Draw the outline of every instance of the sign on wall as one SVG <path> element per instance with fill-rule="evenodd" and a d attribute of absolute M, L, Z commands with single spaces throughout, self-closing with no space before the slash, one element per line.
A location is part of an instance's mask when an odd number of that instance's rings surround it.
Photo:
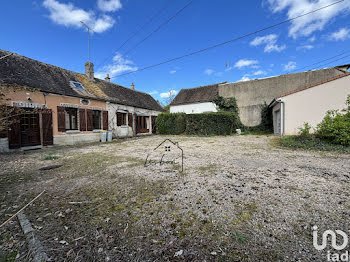
<path fill-rule="evenodd" d="M 12 104 L 14 106 L 24 108 L 38 108 L 42 109 L 47 107 L 46 106 L 42 104 L 34 103 L 19 101 L 13 101 Z"/>

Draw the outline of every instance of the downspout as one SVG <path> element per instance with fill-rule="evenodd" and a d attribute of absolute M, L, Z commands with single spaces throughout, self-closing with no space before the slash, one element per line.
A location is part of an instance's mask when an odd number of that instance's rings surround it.
<path fill-rule="evenodd" d="M 285 102 L 280 98 L 275 101 L 282 104 L 283 116 L 283 125 L 282 123 L 283 127 L 282 136 L 285 136 Z"/>

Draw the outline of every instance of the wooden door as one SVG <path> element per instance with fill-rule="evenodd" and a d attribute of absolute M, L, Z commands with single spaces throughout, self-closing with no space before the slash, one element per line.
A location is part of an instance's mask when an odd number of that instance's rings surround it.
<path fill-rule="evenodd" d="M 19 115 L 17 110 L 15 110 L 11 119 L 11 124 L 8 131 L 9 148 L 12 149 L 16 149 L 21 147 L 20 122 L 20 115 Z"/>
<path fill-rule="evenodd" d="M 49 145 L 53 145 L 53 136 L 52 117 L 52 112 L 50 109 L 46 109 L 41 111 L 42 117 L 42 122 L 43 140 L 43 144 L 44 146 Z"/>
<path fill-rule="evenodd" d="M 41 145 L 40 136 L 39 114 L 36 112 L 32 112 L 28 111 L 27 113 L 21 114 L 20 118 L 21 142 L 21 147 Z"/>
<path fill-rule="evenodd" d="M 156 118 L 158 117 L 154 116 L 153 116 L 151 117 L 152 121 L 152 133 L 155 134 L 157 130 L 156 127 Z"/>
<path fill-rule="evenodd" d="M 147 123 L 148 120 L 149 122 L 149 118 L 146 116 L 137 116 L 137 133 L 148 133 L 149 131 Z"/>

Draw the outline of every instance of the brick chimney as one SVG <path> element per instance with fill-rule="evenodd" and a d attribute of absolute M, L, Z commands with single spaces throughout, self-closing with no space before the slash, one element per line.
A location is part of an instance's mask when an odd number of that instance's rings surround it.
<path fill-rule="evenodd" d="M 85 73 L 89 80 L 94 80 L 94 67 L 93 63 L 89 62 L 85 63 Z"/>
<path fill-rule="evenodd" d="M 105 79 L 105 81 L 106 81 L 110 82 L 111 78 L 110 77 L 108 73 Z"/>
<path fill-rule="evenodd" d="M 134 90 L 135 90 L 135 86 L 133 82 L 131 85 L 131 89 Z"/>

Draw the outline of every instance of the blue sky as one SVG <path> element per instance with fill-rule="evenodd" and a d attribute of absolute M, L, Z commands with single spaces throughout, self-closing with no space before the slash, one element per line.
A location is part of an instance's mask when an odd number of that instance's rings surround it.
<path fill-rule="evenodd" d="M 154 64 L 243 35 L 335 2 L 337 0 L 250 0 L 242 1 L 222 0 L 218 1 L 206 0 L 195 0 L 175 18 L 132 51 L 125 55 L 127 51 L 186 5 L 190 0 L 72 0 L 22 0 L 10 1 L 1 1 L 1 37 L 0 48 L 77 72 L 84 73 L 84 64 L 87 60 L 87 32 L 80 24 L 81 19 L 95 30 L 91 38 L 91 59 L 95 66 L 95 74 L 103 79 L 108 72 L 111 76 L 114 83 L 129 87 L 133 81 L 137 90 L 150 93 L 158 100 L 163 101 L 171 89 L 175 94 L 182 89 L 226 81 L 232 82 L 271 76 L 298 71 L 301 68 L 339 54 L 349 52 L 334 59 L 343 58 L 326 65 L 333 59 L 301 71 L 350 63 L 350 49 L 349 43 L 350 37 L 350 0 L 346 0 L 338 4 L 311 15 L 209 51 L 151 69 L 119 77 L 118 75 Z M 164 6 L 167 6 L 159 15 L 121 49 L 117 52 L 118 47 Z"/>

